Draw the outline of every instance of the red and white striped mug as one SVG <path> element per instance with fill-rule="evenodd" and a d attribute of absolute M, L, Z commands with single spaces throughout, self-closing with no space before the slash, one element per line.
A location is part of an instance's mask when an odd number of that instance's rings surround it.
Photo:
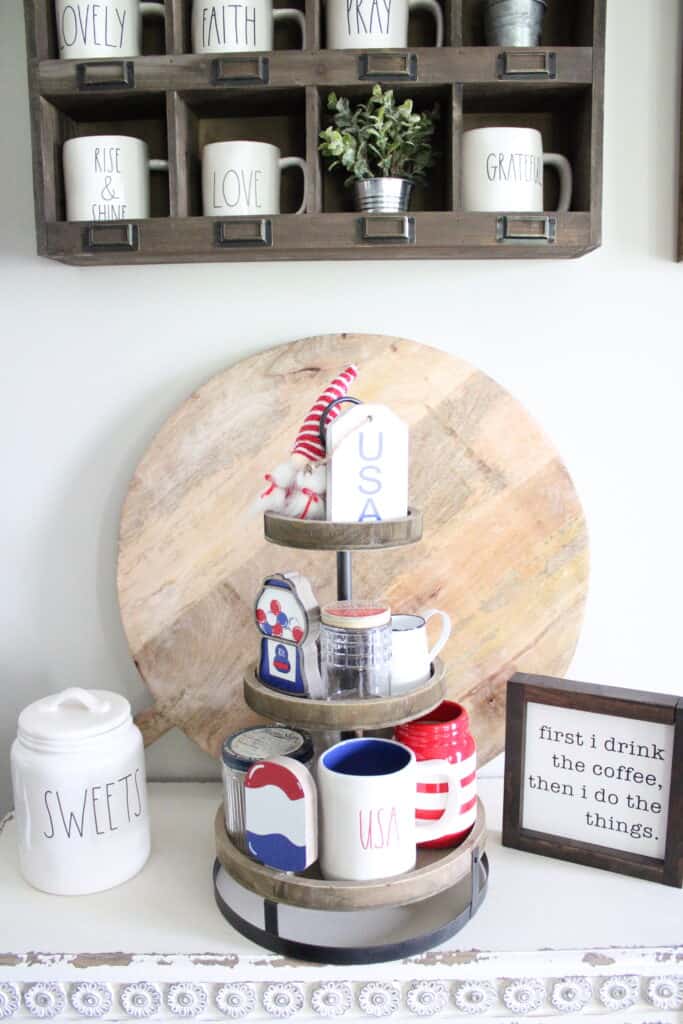
<path fill-rule="evenodd" d="M 460 810 L 456 832 L 450 829 L 447 834 L 419 845 L 427 847 L 447 847 L 456 846 L 466 837 L 476 819 L 476 745 L 469 729 L 469 718 L 465 708 L 453 701 L 443 701 L 437 708 L 420 718 L 396 727 L 395 739 L 411 749 L 415 754 L 418 761 L 441 759 L 460 766 Z M 435 774 L 434 780 L 417 782 L 416 818 L 420 820 L 436 820 L 442 817 L 447 802 L 449 785 L 444 777 Z"/>

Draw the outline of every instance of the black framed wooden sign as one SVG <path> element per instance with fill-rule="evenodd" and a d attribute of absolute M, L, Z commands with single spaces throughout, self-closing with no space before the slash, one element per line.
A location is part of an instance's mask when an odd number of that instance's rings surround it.
<path fill-rule="evenodd" d="M 683 699 L 674 696 L 601 686 L 542 676 L 518 674 L 510 679 L 507 690 L 506 746 L 503 845 L 635 876 L 675 886 L 683 886 Z"/>

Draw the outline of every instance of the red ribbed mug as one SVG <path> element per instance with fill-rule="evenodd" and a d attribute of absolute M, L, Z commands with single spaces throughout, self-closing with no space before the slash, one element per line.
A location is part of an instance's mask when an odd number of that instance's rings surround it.
<path fill-rule="evenodd" d="M 453 701 L 443 701 L 437 708 L 420 718 L 396 727 L 394 735 L 395 739 L 411 749 L 415 754 L 418 761 L 443 759 L 460 766 L 462 771 L 460 786 L 460 814 L 458 830 L 419 845 L 426 847 L 449 847 L 458 845 L 470 831 L 476 817 L 476 745 L 469 729 L 469 718 L 465 708 Z M 435 820 L 442 816 L 447 801 L 448 783 L 436 774 L 433 781 L 417 783 L 418 794 L 416 818 L 423 820 Z"/>

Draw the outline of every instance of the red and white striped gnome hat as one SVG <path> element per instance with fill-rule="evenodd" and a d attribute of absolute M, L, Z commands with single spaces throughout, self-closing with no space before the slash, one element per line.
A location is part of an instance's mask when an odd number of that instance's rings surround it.
<path fill-rule="evenodd" d="M 331 382 L 318 398 L 307 415 L 297 435 L 291 454 L 303 456 L 308 462 L 320 462 L 325 456 L 325 451 L 320 439 L 320 427 L 322 412 L 334 399 L 347 396 L 350 386 L 356 378 L 358 371 L 356 365 L 350 364 L 335 378 Z M 342 410 L 339 404 L 328 412 L 326 419 L 326 425 L 336 418 Z"/>

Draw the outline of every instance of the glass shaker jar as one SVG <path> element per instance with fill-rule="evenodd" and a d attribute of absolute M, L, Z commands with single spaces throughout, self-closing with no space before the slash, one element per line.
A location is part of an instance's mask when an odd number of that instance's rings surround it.
<path fill-rule="evenodd" d="M 320 646 L 321 672 L 325 697 L 332 700 L 359 698 L 382 698 L 390 695 L 391 677 L 391 611 L 389 605 L 382 601 L 363 601 L 351 600 L 331 602 L 323 607 L 321 613 Z"/>
<path fill-rule="evenodd" d="M 224 790 L 224 808 L 226 829 L 233 843 L 243 852 L 248 853 L 245 835 L 245 802 L 244 785 L 246 774 L 253 763 L 277 756 L 287 755 L 310 768 L 313 760 L 313 742 L 310 734 L 297 729 L 279 726 L 258 726 L 243 729 L 227 737 L 222 747 L 222 770 Z"/>

